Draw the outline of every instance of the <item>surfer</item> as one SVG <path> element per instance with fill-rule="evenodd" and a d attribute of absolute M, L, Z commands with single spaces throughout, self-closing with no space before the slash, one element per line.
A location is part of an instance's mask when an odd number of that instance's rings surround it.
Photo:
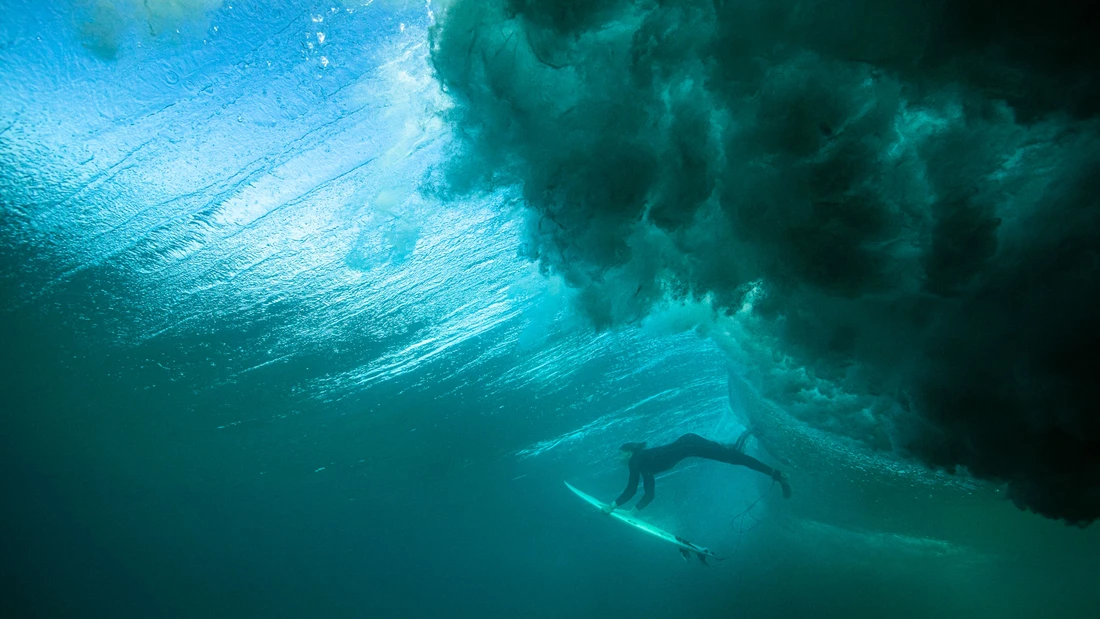
<path fill-rule="evenodd" d="M 742 453 L 749 433 L 745 431 L 734 445 L 724 445 L 693 434 L 685 434 L 672 443 L 648 449 L 645 443 L 626 443 L 620 447 L 620 458 L 629 466 L 629 479 L 625 490 L 617 499 L 604 508 L 604 513 L 610 513 L 627 502 L 635 495 L 640 477 L 644 480 L 644 496 L 635 506 L 636 511 L 645 508 L 654 498 L 655 474 L 669 470 L 685 458 L 696 457 L 744 466 L 767 475 L 780 484 L 785 498 L 790 498 L 791 492 L 788 475 L 765 464 L 754 458 Z"/>

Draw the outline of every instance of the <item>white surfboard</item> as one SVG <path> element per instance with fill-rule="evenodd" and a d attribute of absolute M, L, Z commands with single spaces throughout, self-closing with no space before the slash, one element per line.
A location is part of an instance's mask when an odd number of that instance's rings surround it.
<path fill-rule="evenodd" d="M 706 564 L 706 559 L 723 560 L 707 549 L 666 531 L 626 513 L 617 510 L 610 513 L 610 517 L 616 519 L 675 545 L 680 548 L 681 553 L 686 559 L 692 554 L 697 556 L 702 563 Z M 592 505 L 602 510 L 609 505 L 581 491 L 565 481 L 566 486 L 574 493 Z"/>

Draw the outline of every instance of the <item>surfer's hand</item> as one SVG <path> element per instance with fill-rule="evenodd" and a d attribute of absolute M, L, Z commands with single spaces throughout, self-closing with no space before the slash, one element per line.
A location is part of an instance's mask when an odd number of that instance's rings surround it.
<path fill-rule="evenodd" d="M 602 512 L 605 514 L 609 514 L 616 509 L 616 505 L 613 503 L 611 503 L 602 508 Z"/>

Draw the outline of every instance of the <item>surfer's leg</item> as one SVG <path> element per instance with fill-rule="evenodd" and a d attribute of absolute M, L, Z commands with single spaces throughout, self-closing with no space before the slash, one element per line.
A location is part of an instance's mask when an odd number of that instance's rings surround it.
<path fill-rule="evenodd" d="M 739 460 L 730 463 L 741 465 L 770 476 L 774 481 L 779 483 L 783 492 L 784 498 L 790 498 L 792 492 L 787 474 L 779 470 L 769 466 L 750 456 L 738 452 Z"/>
<path fill-rule="evenodd" d="M 731 464 L 743 466 L 766 475 L 780 483 L 785 497 L 789 498 L 791 494 L 789 480 L 786 474 L 764 463 L 733 448 L 709 441 L 707 441 L 708 445 L 700 445 L 697 449 L 695 456 Z"/>
<path fill-rule="evenodd" d="M 740 434 L 735 443 L 731 444 L 724 444 L 724 446 L 732 448 L 739 452 L 744 453 L 747 446 L 748 440 L 752 434 L 751 430 L 746 429 Z"/>
<path fill-rule="evenodd" d="M 774 476 L 775 469 L 754 458 L 735 449 L 731 448 L 723 448 L 722 453 L 715 455 L 720 456 L 713 459 L 731 464 L 744 466 L 769 476 Z"/>

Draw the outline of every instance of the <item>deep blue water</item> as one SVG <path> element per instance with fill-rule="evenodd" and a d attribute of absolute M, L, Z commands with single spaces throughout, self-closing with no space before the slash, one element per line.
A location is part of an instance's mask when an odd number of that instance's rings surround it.
<path fill-rule="evenodd" d="M 1087 524 L 1100 515 L 1100 434 L 1087 360 L 1095 358 L 1097 129 L 1088 46 L 1069 29 L 1068 8 L 1018 3 L 980 29 L 967 17 L 980 1 L 924 10 L 913 3 L 864 3 L 394 2 L 0 1 L 0 491 L 0 612 L 7 617 L 1095 617 L 1100 604 L 1100 532 Z M 791 474 L 792 500 L 761 475 L 711 462 L 688 461 L 660 480 L 646 518 L 730 558 L 709 568 L 680 559 L 675 549 L 596 513 L 565 489 L 563 480 L 610 501 L 627 478 L 616 451 L 627 440 L 661 444 L 689 431 L 727 442 L 753 427 L 749 453 Z M 1003 41 L 1043 41 L 1067 27 L 1048 57 Z"/>

